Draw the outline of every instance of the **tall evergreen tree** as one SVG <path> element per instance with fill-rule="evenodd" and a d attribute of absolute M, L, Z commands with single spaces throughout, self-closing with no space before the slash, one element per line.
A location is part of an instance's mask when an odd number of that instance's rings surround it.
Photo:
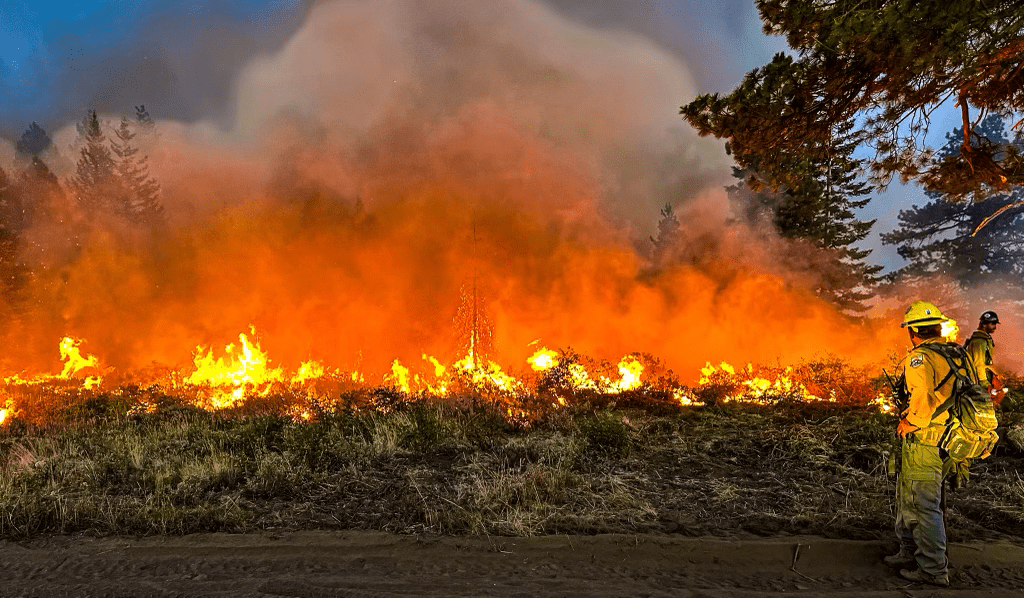
<path fill-rule="evenodd" d="M 120 182 L 124 196 L 122 200 L 125 214 L 136 221 L 152 225 L 163 222 L 163 207 L 160 201 L 160 185 L 148 172 L 148 157 L 140 154 L 140 149 L 133 143 L 136 135 L 132 130 L 132 125 L 128 119 L 122 118 L 120 125 L 115 133 L 117 140 L 111 143 L 113 152 L 117 156 L 115 170 Z"/>
<path fill-rule="evenodd" d="M 1024 290 L 1024 188 L 1017 187 L 1011 193 L 994 196 L 982 202 L 973 200 L 962 203 L 950 203 L 941 192 L 927 192 L 930 202 L 901 211 L 898 217 L 899 225 L 894 231 L 881 235 L 884 243 L 897 246 L 897 252 L 909 263 L 887 276 L 891 281 L 908 282 L 943 275 L 952 279 L 962 288 L 972 288 L 991 282 Z M 990 115 L 977 125 L 975 132 L 976 143 L 1007 145 L 1011 143 L 1006 133 L 1007 122 L 1000 115 Z M 935 159 L 941 161 L 958 152 L 963 139 L 963 130 L 958 128 L 947 135 L 947 143 L 938 151 Z M 973 235 L 979 224 L 992 215 L 1006 208 L 1010 209 Z M 1024 151 L 1024 143 L 1018 138 L 1013 144 Z"/>
<path fill-rule="evenodd" d="M 134 130 L 137 135 L 136 141 L 136 145 L 144 153 L 152 151 L 156 144 L 159 136 L 156 125 L 145 105 L 140 105 L 135 107 Z"/>
<path fill-rule="evenodd" d="M 658 234 L 650 239 L 654 247 L 652 256 L 655 266 L 662 266 L 667 258 L 671 253 L 673 248 L 679 242 L 681 225 L 673 210 L 671 204 L 666 204 L 661 211 L 661 218 L 658 224 Z"/>
<path fill-rule="evenodd" d="M 755 193 L 756 201 L 769 211 L 776 229 L 782 238 L 806 240 L 831 254 L 828 267 L 819 272 L 821 279 L 815 293 L 846 311 L 859 313 L 868 309 L 863 303 L 874 295 L 873 288 L 878 282 L 882 266 L 868 264 L 864 261 L 871 251 L 857 248 L 857 244 L 866 238 L 875 222 L 858 220 L 855 211 L 869 203 L 870 186 L 860 178 L 862 162 L 852 157 L 857 144 L 852 139 L 852 123 L 847 123 L 837 129 L 814 159 L 805 159 L 791 164 L 791 184 L 774 188 L 763 179 L 759 171 L 734 169 L 734 176 L 744 180 L 744 185 Z M 734 195 L 738 188 L 730 188 Z"/>
<path fill-rule="evenodd" d="M 89 110 L 83 121 L 78 124 L 78 129 L 83 141 L 75 174 L 68 184 L 77 201 L 87 213 L 94 215 L 101 212 L 112 213 L 127 216 L 131 205 L 125 203 L 126 194 L 117 173 L 117 165 L 107 145 L 107 140 L 95 110 Z"/>
<path fill-rule="evenodd" d="M 22 155 L 28 157 L 37 157 L 43 152 L 52 146 L 52 141 L 44 129 L 33 121 L 17 143 L 16 148 L 17 152 Z"/>
<path fill-rule="evenodd" d="M 144 128 L 152 128 L 156 126 L 150 114 L 143 104 L 135 107 L 136 113 L 136 122 Z"/>
<path fill-rule="evenodd" d="M 16 285 L 19 270 L 17 258 L 18 247 L 23 226 L 23 211 L 21 205 L 21 199 L 16 186 L 6 172 L 0 167 L 0 290 L 6 294 L 12 290 Z"/>
<path fill-rule="evenodd" d="M 25 168 L 17 185 L 24 217 L 24 227 L 29 227 L 36 218 L 44 212 L 49 212 L 48 216 L 53 217 L 54 206 L 52 204 L 56 197 L 64 196 L 64 192 L 60 185 L 57 177 L 39 157 L 33 157 L 31 163 Z"/>
<path fill-rule="evenodd" d="M 769 64 L 750 72 L 731 94 L 702 94 L 681 109 L 683 116 L 702 134 L 724 138 L 738 163 L 748 169 L 758 160 L 763 174 L 775 186 L 792 182 L 788 162 L 805 158 L 820 161 L 823 141 L 831 136 L 836 124 L 854 119 L 861 123 L 856 142 L 874 155 L 867 163 L 874 183 L 886 185 L 893 175 L 919 180 L 927 189 L 962 199 L 1009 193 L 1013 187 L 1024 186 L 1024 154 L 1011 146 L 971 142 L 979 113 L 1021 114 L 1024 109 L 1024 70 L 1020 67 L 1024 44 L 1024 12 L 1019 1 L 995 0 L 755 0 L 767 34 L 784 35 L 793 52 L 777 54 Z M 956 99 L 963 125 L 959 151 L 934 161 L 925 140 L 934 110 L 951 99 Z"/>

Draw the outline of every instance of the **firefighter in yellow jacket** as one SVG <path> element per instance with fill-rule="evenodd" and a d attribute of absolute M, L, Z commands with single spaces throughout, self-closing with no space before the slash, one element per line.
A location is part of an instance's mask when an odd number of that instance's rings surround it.
<path fill-rule="evenodd" d="M 991 389 L 997 377 L 992 367 L 995 344 L 992 337 L 999 324 L 998 315 L 993 311 L 986 311 L 980 316 L 978 328 L 966 342 L 964 346 L 974 365 L 977 372 L 979 381 Z"/>
<path fill-rule="evenodd" d="M 945 409 L 939 411 L 940 406 L 949 399 L 954 385 L 948 377 L 951 369 L 943 356 L 922 347 L 927 344 L 945 342 L 941 335 L 941 324 L 948 319 L 933 304 L 917 300 L 906 312 L 902 326 L 908 329 L 914 347 L 897 370 L 908 397 L 908 404 L 901 414 L 897 432 L 902 441 L 902 463 L 898 480 L 897 501 L 898 505 L 895 528 L 900 544 L 900 552 L 885 559 L 886 564 L 900 568 L 900 576 L 909 580 L 943 586 L 949 586 L 944 519 L 944 502 L 943 457 L 938 446 L 949 415 Z"/>

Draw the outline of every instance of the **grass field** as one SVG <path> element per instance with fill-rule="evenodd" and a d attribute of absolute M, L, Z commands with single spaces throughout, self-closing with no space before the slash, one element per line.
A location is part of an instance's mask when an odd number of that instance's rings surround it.
<path fill-rule="evenodd" d="M 891 538 L 895 478 L 887 473 L 896 419 L 872 407 L 781 400 L 771 406 L 714 402 L 702 407 L 679 407 L 663 396 L 642 391 L 610 398 L 593 395 L 567 407 L 546 409 L 530 418 L 510 417 L 507 407 L 475 396 L 443 401 L 412 400 L 379 388 L 326 408 L 313 403 L 308 421 L 284 414 L 273 398 L 247 401 L 245 407 L 210 413 L 169 396 L 145 395 L 155 409 L 139 409 L 133 393 L 98 394 L 54 412 L 45 425 L 15 419 L 0 427 L 0 538 L 19 539 L 46 534 L 180 534 L 211 531 L 362 529 L 407 533 L 498 535 L 587 534 L 609 532 L 728 536 L 806 534 L 856 539 Z M 1017 390 L 1002 406 L 1004 439 L 993 457 L 973 465 L 970 485 L 949 495 L 948 525 L 952 541 L 1004 537 L 1024 542 L 1024 401 Z"/>

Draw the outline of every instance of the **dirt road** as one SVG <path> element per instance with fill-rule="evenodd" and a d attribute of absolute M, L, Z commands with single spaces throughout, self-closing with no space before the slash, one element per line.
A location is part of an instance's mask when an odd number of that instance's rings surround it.
<path fill-rule="evenodd" d="M 1004 543 L 951 546 L 951 559 L 956 567 L 952 589 L 944 589 L 904 583 L 878 561 L 887 548 L 881 543 L 804 537 L 765 539 L 723 539 L 620 535 L 522 538 L 436 538 L 356 532 L 291 532 L 280 534 L 236 535 L 214 534 L 179 537 L 119 538 L 58 537 L 22 543 L 0 542 L 0 594 L 4 597 L 247 597 L 358 598 L 432 596 L 563 597 L 675 597 L 730 598 L 793 595 L 868 598 L 919 596 L 995 597 L 1024 596 L 1024 547 Z"/>

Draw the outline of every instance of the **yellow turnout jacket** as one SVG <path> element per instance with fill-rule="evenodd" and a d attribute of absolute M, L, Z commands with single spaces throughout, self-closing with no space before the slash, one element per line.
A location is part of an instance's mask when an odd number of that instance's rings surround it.
<path fill-rule="evenodd" d="M 993 362 L 994 346 L 994 341 L 991 335 L 981 330 L 975 330 L 972 335 L 965 344 L 965 348 L 973 363 L 978 376 L 978 380 L 984 385 L 991 385 L 993 373 L 991 366 Z"/>
<path fill-rule="evenodd" d="M 900 415 L 913 425 L 921 429 L 914 433 L 914 441 L 931 446 L 937 446 L 944 431 L 948 416 L 948 408 L 936 411 L 951 398 L 955 378 L 951 375 L 949 364 L 943 356 L 922 347 L 930 343 L 941 344 L 945 342 L 942 338 L 927 339 L 910 351 L 897 370 L 897 374 L 904 376 L 907 391 L 909 398 L 909 407 Z"/>

